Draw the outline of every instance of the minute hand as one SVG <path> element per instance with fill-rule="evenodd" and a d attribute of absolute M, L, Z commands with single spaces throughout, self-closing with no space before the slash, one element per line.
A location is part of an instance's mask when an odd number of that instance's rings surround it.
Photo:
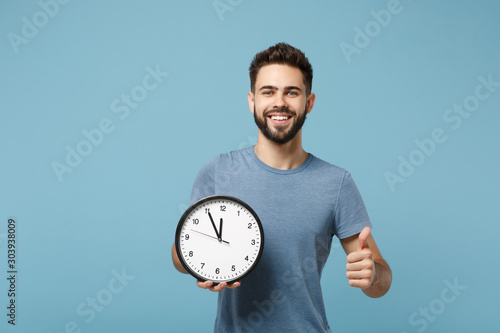
<path fill-rule="evenodd" d="M 215 232 L 218 239 L 220 240 L 221 238 L 219 232 L 218 232 L 213 219 L 210 212 L 208 212 L 209 217 Z"/>
<path fill-rule="evenodd" d="M 222 239 L 223 224 L 223 220 L 224 219 L 220 218 L 219 236 L 219 241 L 223 240 Z"/>

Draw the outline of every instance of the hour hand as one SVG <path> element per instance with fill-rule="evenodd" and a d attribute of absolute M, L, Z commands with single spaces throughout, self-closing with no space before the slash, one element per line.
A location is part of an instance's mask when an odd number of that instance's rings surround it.
<path fill-rule="evenodd" d="M 208 212 L 209 217 L 212 225 L 214 229 L 216 235 L 219 240 L 221 239 L 221 237 L 215 225 L 214 221 L 210 212 Z"/>

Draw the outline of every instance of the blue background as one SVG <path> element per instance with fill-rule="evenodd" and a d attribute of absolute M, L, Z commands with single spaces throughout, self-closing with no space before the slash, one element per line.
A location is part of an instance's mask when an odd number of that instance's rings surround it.
<path fill-rule="evenodd" d="M 492 332 L 496 326 L 498 305 L 498 214 L 500 90 L 500 1 L 448 1 L 402 0 L 394 5 L 389 1 L 277 1 L 221 0 L 227 7 L 218 14 L 212 0 L 184 1 L 70 1 L 62 5 L 50 0 L 3 1 L 0 7 L 1 101 L 0 132 L 0 276 L 7 276 L 7 219 L 13 216 L 17 222 L 17 314 L 15 327 L 7 323 L 8 280 L 0 280 L 0 332 L 66 332 L 136 332 L 211 332 L 217 295 L 197 288 L 193 279 L 174 270 L 170 257 L 176 225 L 188 203 L 192 183 L 202 163 L 215 154 L 256 144 L 257 130 L 247 105 L 248 67 L 254 54 L 282 40 L 304 50 L 315 70 L 313 88 L 318 100 L 304 127 L 304 147 L 308 151 L 351 172 L 361 192 L 374 225 L 373 234 L 394 275 L 391 291 L 381 299 L 370 299 L 346 284 L 344 254 L 336 240 L 322 280 L 328 318 L 335 332 L 480 332 Z M 472 103 L 477 88 L 482 95 L 489 93 L 460 124 L 446 120 L 447 110 L 466 101 Z M 53 163 L 66 164 L 67 146 L 75 150 L 79 146 L 87 154 L 77 165 L 58 177 Z M 86 146 L 83 131 L 94 131 L 104 119 L 113 131 L 94 136 L 95 145 Z M 92 318 L 76 310 L 95 297 L 106 303 Z M 425 155 L 414 141 L 428 142 L 435 128 L 440 129 L 447 140 L 429 145 Z M 139 102 L 125 114 L 122 96 L 134 93 Z M 399 11 L 381 24 L 374 19 L 389 7 Z M 148 91 L 142 84 L 149 70 L 162 72 L 158 80 L 147 78 Z M 404 175 L 401 159 L 411 159 L 417 164 Z M 490 89 L 480 86 L 479 77 L 496 82 Z M 392 184 L 386 178 L 388 171 L 405 181 Z M 128 280 L 114 293 L 120 284 L 114 276 L 124 272 Z M 343 52 L 346 43 L 357 48 L 356 54 Z M 462 287 L 452 293 L 449 283 Z"/>

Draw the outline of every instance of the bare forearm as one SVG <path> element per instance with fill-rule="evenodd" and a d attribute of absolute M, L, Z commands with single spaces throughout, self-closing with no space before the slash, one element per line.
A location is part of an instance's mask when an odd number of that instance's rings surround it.
<path fill-rule="evenodd" d="M 377 298 L 382 296 L 387 293 L 390 288 L 392 281 L 392 273 L 390 267 L 384 259 L 378 259 L 374 261 L 375 269 L 375 275 L 374 280 L 372 284 L 369 288 L 364 289 L 363 292 L 368 296 L 373 298 Z"/>
<path fill-rule="evenodd" d="M 176 249 L 174 244 L 171 251 L 172 255 L 172 259 L 174 266 L 179 272 L 184 273 L 188 273 L 182 265 L 178 257 Z"/>

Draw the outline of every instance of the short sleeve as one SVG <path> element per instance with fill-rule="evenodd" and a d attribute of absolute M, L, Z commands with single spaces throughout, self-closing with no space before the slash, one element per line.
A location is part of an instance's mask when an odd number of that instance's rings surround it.
<path fill-rule="evenodd" d="M 349 172 L 346 171 L 340 188 L 334 217 L 335 233 L 339 239 L 346 238 L 361 232 L 363 228 L 367 226 L 371 227 L 371 223 L 364 203 L 357 187 Z"/>
<path fill-rule="evenodd" d="M 220 157 L 216 156 L 207 161 L 202 167 L 199 172 L 196 178 L 192 188 L 190 204 L 193 204 L 201 199 L 205 197 L 210 196 L 215 194 L 215 178 L 217 166 L 219 158 Z"/>

